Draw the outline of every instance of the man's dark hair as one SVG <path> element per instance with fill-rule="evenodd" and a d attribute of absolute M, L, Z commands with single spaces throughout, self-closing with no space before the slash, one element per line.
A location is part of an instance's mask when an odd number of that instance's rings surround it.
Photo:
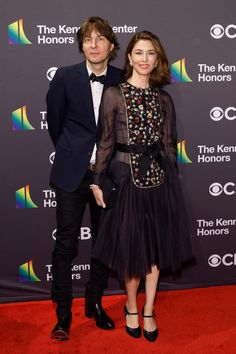
<path fill-rule="evenodd" d="M 84 53 L 83 52 L 83 43 L 85 36 L 90 36 L 92 31 L 94 30 L 104 37 L 111 43 L 115 46 L 114 47 L 110 55 L 109 61 L 114 59 L 115 58 L 117 54 L 117 50 L 119 49 L 119 44 L 114 33 L 110 24 L 105 20 L 99 17 L 89 17 L 84 20 L 81 26 L 77 32 L 77 41 L 79 48 L 80 52 Z"/>

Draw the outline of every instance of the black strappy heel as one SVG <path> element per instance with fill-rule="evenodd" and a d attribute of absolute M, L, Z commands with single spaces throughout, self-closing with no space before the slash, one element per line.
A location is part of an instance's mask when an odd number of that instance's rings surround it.
<path fill-rule="evenodd" d="M 128 327 L 126 324 L 126 332 L 131 336 L 134 338 L 140 338 L 141 336 L 141 330 L 140 326 L 136 328 L 134 328 Z M 124 306 L 124 310 L 125 320 L 127 315 L 138 315 L 138 312 L 134 313 L 131 313 L 128 311 L 126 306 Z"/>
<path fill-rule="evenodd" d="M 151 331 L 145 331 L 147 330 L 143 329 L 143 334 L 146 339 L 151 342 L 155 341 L 157 339 L 159 332 L 158 333 L 158 328 L 154 329 L 156 330 L 149 332 Z M 144 308 L 143 306 L 142 313 L 142 317 L 145 318 L 151 318 L 151 317 L 155 318 L 155 314 L 153 311 L 152 315 L 144 315 Z"/>

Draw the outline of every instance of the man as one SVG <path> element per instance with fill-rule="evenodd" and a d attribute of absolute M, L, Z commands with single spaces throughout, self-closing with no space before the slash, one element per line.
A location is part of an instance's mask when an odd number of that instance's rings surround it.
<path fill-rule="evenodd" d="M 78 47 L 85 57 L 85 61 L 79 64 L 58 69 L 51 83 L 47 96 L 47 117 L 49 133 L 56 150 L 55 158 L 51 174 L 50 183 L 55 190 L 57 205 L 56 211 L 57 225 L 57 234 L 55 246 L 52 256 L 52 271 L 53 275 L 52 290 L 52 299 L 57 305 L 56 312 L 58 321 L 51 334 L 52 338 L 59 340 L 68 340 L 72 316 L 71 308 L 72 304 L 72 281 L 71 268 L 72 260 L 77 256 L 78 237 L 86 204 L 89 203 L 91 219 L 92 238 L 94 244 L 99 223 L 100 209 L 97 205 L 89 187 L 93 182 L 92 180 L 96 146 L 101 131 L 98 119 L 98 112 L 103 90 L 110 86 L 118 84 L 121 80 L 121 70 L 109 65 L 109 61 L 113 59 L 119 46 L 111 27 L 108 22 L 98 17 L 90 17 L 83 22 L 77 34 Z M 107 287 L 108 269 L 100 262 L 91 258 L 90 278 L 86 287 L 85 306 L 85 315 L 90 318 L 94 318 L 98 327 L 105 329 L 114 329 L 114 323 L 102 308 L 101 301 L 103 290 Z"/>

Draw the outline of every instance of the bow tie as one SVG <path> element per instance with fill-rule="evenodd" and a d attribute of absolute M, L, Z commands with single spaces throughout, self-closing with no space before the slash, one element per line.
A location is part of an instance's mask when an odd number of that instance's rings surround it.
<path fill-rule="evenodd" d="M 94 73 L 91 73 L 89 79 L 90 77 L 90 81 L 94 82 L 96 81 L 102 83 L 100 84 L 104 84 L 106 77 L 105 75 L 96 76 Z"/>

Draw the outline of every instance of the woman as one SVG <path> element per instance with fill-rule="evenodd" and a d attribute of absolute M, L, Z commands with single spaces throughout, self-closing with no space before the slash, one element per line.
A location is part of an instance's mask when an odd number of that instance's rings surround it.
<path fill-rule="evenodd" d="M 141 330 L 138 319 L 137 300 L 137 293 L 141 278 L 145 279 L 145 287 L 146 299 L 142 312 L 143 322 L 143 334 L 148 341 L 156 341 L 158 334 L 153 310 L 160 269 L 169 268 L 174 271 L 180 268 L 182 262 L 192 258 L 192 250 L 186 223 L 183 200 L 179 183 L 176 160 L 176 131 L 175 112 L 172 100 L 168 93 L 159 88 L 169 82 L 170 75 L 168 63 L 164 50 L 158 38 L 150 32 L 144 31 L 136 34 L 131 40 L 126 51 L 126 61 L 124 69 L 125 82 L 115 87 L 110 88 L 105 92 L 101 108 L 101 119 L 103 131 L 96 158 L 94 183 L 91 187 L 98 205 L 107 208 L 103 197 L 102 186 L 106 172 L 119 187 L 118 198 L 115 205 L 112 209 L 103 209 L 99 233 L 92 255 L 117 272 L 120 279 L 124 280 L 127 293 L 127 301 L 124 309 L 126 321 L 126 330 L 129 335 L 136 338 L 141 337 Z"/>

